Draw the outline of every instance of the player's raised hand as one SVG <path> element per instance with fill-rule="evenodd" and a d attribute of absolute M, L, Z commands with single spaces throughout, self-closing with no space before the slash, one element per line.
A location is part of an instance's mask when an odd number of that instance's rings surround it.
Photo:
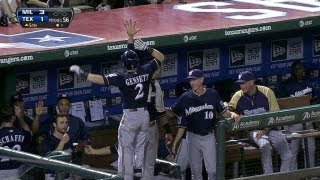
<path fill-rule="evenodd" d="M 73 65 L 70 67 L 70 71 L 75 73 L 79 76 L 84 77 L 82 78 L 87 79 L 89 74 L 82 69 L 81 70 L 80 66 L 76 65 Z"/>
<path fill-rule="evenodd" d="M 62 136 L 61 140 L 63 144 L 66 144 L 70 139 L 69 135 L 66 133 Z"/>
<path fill-rule="evenodd" d="M 132 20 L 130 19 L 128 20 L 126 20 L 124 24 L 127 31 L 128 36 L 133 36 L 138 32 L 141 30 L 137 28 L 136 25 L 136 21 L 132 22 Z"/>
<path fill-rule="evenodd" d="M 36 102 L 35 110 L 35 114 L 36 116 L 40 116 L 43 115 L 44 111 L 44 102 L 43 101 L 40 101 Z"/>
<path fill-rule="evenodd" d="M 135 40 L 134 45 L 135 49 L 143 51 L 147 49 L 148 47 L 147 43 L 140 39 L 136 39 L 138 40 Z"/>
<path fill-rule="evenodd" d="M 79 77 L 84 71 L 79 67 L 81 66 L 75 65 L 73 65 L 70 67 L 70 71 L 76 73 Z"/>

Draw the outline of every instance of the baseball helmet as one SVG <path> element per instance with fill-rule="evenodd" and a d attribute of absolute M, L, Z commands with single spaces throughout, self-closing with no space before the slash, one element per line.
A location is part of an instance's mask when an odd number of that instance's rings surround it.
<path fill-rule="evenodd" d="M 138 55 L 132 50 L 128 50 L 126 51 L 121 55 L 121 59 L 124 65 L 128 70 L 132 70 L 138 67 L 139 61 Z"/>

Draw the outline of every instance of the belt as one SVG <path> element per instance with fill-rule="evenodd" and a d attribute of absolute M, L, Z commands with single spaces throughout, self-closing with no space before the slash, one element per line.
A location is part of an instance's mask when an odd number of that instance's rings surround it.
<path fill-rule="evenodd" d="M 207 132 L 194 132 L 190 131 L 193 133 L 201 136 L 205 136 L 210 134 L 213 133 L 213 130 L 211 130 Z"/>
<path fill-rule="evenodd" d="M 145 107 L 140 107 L 142 108 L 138 108 L 126 109 L 124 110 L 128 110 L 130 112 L 134 112 L 140 110 L 147 110 L 147 108 Z"/>
<path fill-rule="evenodd" d="M 149 122 L 149 127 L 153 126 L 154 124 L 155 126 L 156 120 L 152 120 L 154 121 Z"/>

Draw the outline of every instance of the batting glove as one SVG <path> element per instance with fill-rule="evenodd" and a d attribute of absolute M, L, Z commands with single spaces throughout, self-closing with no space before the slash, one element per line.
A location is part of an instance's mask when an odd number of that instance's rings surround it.
<path fill-rule="evenodd" d="M 70 67 L 70 71 L 73 72 L 79 76 L 81 76 L 85 78 L 86 80 L 88 76 L 88 73 L 87 73 L 77 65 L 73 65 Z"/>
<path fill-rule="evenodd" d="M 135 49 L 143 51 L 147 49 L 148 47 L 147 43 L 141 40 L 142 39 L 137 39 L 134 43 L 134 45 Z"/>

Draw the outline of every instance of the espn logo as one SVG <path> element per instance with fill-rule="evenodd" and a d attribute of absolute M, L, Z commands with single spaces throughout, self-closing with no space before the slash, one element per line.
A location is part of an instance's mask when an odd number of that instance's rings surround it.
<path fill-rule="evenodd" d="M 276 57 L 282 55 L 286 52 L 286 48 L 276 45 L 273 45 L 272 49 L 273 47 L 273 57 Z"/>

